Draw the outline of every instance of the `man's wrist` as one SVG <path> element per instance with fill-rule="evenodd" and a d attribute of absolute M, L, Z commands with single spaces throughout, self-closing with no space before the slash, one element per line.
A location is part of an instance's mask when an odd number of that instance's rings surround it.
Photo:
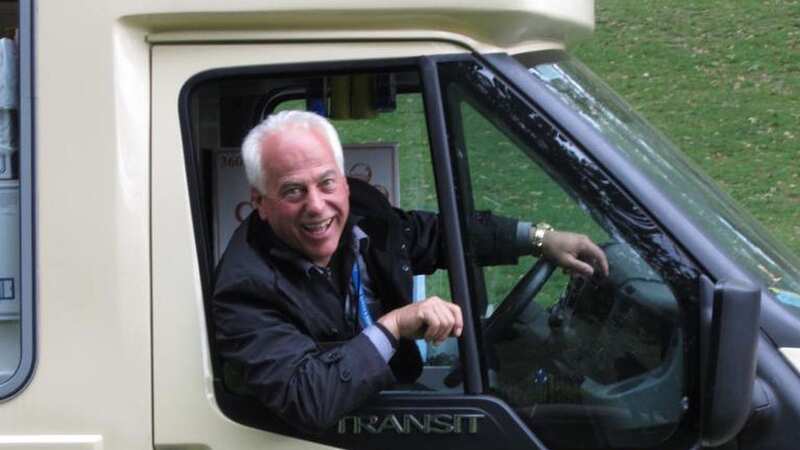
<path fill-rule="evenodd" d="M 388 333 L 376 322 L 375 324 L 364 329 L 362 333 L 369 339 L 384 361 L 388 363 L 396 351 L 397 346 Z"/>
<path fill-rule="evenodd" d="M 544 240 L 545 236 L 548 232 L 553 231 L 553 227 L 545 222 L 541 222 L 535 225 L 537 226 L 531 228 L 529 233 L 531 248 L 531 254 L 535 257 L 541 257 L 544 249 Z"/>
<path fill-rule="evenodd" d="M 397 337 L 390 332 L 383 324 L 379 322 L 374 322 L 375 326 L 383 332 L 394 350 L 397 348 L 399 342 Z"/>
<path fill-rule="evenodd" d="M 387 336 L 391 336 L 395 341 L 399 340 L 401 336 L 395 320 L 393 319 L 392 315 L 395 311 L 391 311 L 378 319 L 375 324 L 380 326 L 382 330 L 386 332 Z"/>

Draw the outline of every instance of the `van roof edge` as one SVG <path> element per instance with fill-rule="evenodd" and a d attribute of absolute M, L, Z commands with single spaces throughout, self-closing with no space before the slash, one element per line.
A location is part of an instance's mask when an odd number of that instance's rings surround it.
<path fill-rule="evenodd" d="M 348 0 L 335 2 L 335 8 L 317 1 L 288 1 L 278 0 L 252 8 L 252 2 L 233 1 L 204 4 L 177 2 L 186 6 L 182 11 L 180 7 L 168 12 L 147 10 L 147 3 L 122 17 L 126 24 L 146 29 L 149 42 L 158 43 L 184 41 L 228 42 L 232 41 L 317 39 L 326 40 L 349 38 L 368 40 L 401 39 L 428 39 L 458 42 L 479 52 L 498 51 L 517 53 L 535 48 L 558 48 L 588 37 L 594 29 L 594 0 L 573 0 L 558 2 L 547 2 L 524 0 L 498 0 L 491 2 L 471 0 L 448 0 L 435 2 L 435 6 L 418 0 L 381 4 L 374 2 Z"/>

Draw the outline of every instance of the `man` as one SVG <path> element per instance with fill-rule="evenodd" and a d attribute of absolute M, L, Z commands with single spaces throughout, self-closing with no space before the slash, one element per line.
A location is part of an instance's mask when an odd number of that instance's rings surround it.
<path fill-rule="evenodd" d="M 241 147 L 255 212 L 236 230 L 218 268 L 213 304 L 217 349 L 225 363 L 239 368 L 245 385 L 266 407 L 271 414 L 302 430 L 321 430 L 335 423 L 342 415 L 363 403 L 369 396 L 399 380 L 411 382 L 420 374 L 421 360 L 413 339 L 421 337 L 436 344 L 461 333 L 463 324 L 459 306 L 435 297 L 411 304 L 412 274 L 429 273 L 447 264 L 443 233 L 437 215 L 424 212 L 404 212 L 391 208 L 385 198 L 366 183 L 344 178 L 342 149 L 337 134 L 328 121 L 316 114 L 289 110 L 272 116 L 250 131 Z M 518 255 L 532 252 L 526 224 L 485 214 L 470 227 L 470 233 L 479 236 L 476 252 L 494 263 L 513 263 Z M 534 234 L 543 253 L 566 269 L 590 276 L 594 269 L 588 260 L 607 274 L 605 254 L 585 236 L 536 228 Z"/>

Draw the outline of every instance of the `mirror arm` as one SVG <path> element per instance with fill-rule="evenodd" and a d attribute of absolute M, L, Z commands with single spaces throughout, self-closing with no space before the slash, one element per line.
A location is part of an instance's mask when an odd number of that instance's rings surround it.
<path fill-rule="evenodd" d="M 729 441 L 742 429 L 751 411 L 756 368 L 756 354 L 760 328 L 759 324 L 761 293 L 754 285 L 738 282 L 722 281 L 713 286 L 709 279 L 702 275 L 701 280 L 700 336 L 701 348 L 701 437 L 704 446 L 717 446 Z"/>

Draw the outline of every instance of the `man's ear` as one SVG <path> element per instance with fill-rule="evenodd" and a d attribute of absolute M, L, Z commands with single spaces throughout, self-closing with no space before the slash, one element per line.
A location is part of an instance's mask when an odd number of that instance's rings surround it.
<path fill-rule="evenodd" d="M 250 200 L 254 209 L 257 209 L 260 203 L 262 195 L 254 188 L 250 187 Z"/>
<path fill-rule="evenodd" d="M 259 192 L 254 188 L 251 187 L 250 192 L 250 199 L 252 207 L 257 211 L 259 216 L 262 221 L 267 221 L 266 215 L 265 213 L 266 209 L 266 205 L 264 205 L 264 195 Z"/>

